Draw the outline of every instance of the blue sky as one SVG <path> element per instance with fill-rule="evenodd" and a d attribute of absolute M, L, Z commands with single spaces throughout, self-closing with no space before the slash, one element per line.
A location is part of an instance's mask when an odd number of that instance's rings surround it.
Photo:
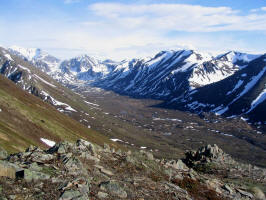
<path fill-rule="evenodd" d="M 61 58 L 67 58 L 86 53 L 91 55 L 119 60 L 120 59 L 152 55 L 162 50 L 185 48 L 214 53 L 215 54 L 231 50 L 235 50 L 253 53 L 266 53 L 266 0 L 165 0 L 120 1 L 108 0 L 103 1 L 87 0 L 1 0 L 0 9 L 0 45 L 7 47 L 13 45 L 28 47 L 39 47 Z"/>

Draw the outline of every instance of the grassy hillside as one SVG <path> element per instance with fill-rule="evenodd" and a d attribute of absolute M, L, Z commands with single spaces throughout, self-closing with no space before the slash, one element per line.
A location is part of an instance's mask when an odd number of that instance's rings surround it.
<path fill-rule="evenodd" d="M 41 137 L 55 141 L 66 140 L 73 141 L 79 138 L 84 138 L 101 145 L 105 142 L 110 143 L 108 139 L 97 132 L 87 128 L 76 121 L 58 111 L 53 107 L 48 104 L 43 102 L 38 98 L 22 90 L 11 81 L 1 75 L 0 76 L 0 110 L 1 108 L 0 117 L 0 145 L 10 152 L 21 151 L 31 144 L 46 147 L 40 140 Z"/>

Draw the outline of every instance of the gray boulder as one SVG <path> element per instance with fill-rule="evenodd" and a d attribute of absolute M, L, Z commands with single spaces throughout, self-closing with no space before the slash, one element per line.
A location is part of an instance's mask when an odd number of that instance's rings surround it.
<path fill-rule="evenodd" d="M 97 198 L 103 199 L 108 197 L 108 194 L 103 192 L 99 191 L 97 195 L 99 197 Z"/>
<path fill-rule="evenodd" d="M 81 139 L 80 139 L 78 140 L 77 141 L 75 147 L 77 151 L 85 152 L 89 152 L 93 155 L 97 154 L 96 153 L 96 149 L 95 145 L 94 145 L 91 143 L 85 140 Z"/>
<path fill-rule="evenodd" d="M 66 192 L 65 190 L 59 199 L 60 200 L 70 200 L 75 199 L 75 200 L 79 199 L 81 200 L 82 198 L 82 194 L 77 190 L 67 190 Z"/>
<path fill-rule="evenodd" d="M 127 198 L 127 194 L 117 181 L 112 180 L 110 181 L 101 183 L 100 185 L 100 189 L 104 191 L 106 191 L 111 194 L 111 195 L 116 196 L 123 199 L 126 198 Z"/>
<path fill-rule="evenodd" d="M 183 170 L 188 171 L 189 169 L 183 161 L 179 159 L 179 160 L 176 161 L 174 160 L 167 162 L 165 165 L 169 167 L 173 167 L 175 169 L 179 170 Z"/>
<path fill-rule="evenodd" d="M 46 152 L 33 152 L 30 157 L 31 157 L 33 162 L 37 162 L 44 163 L 52 160 L 56 157 L 54 155 L 45 153 Z"/>
<path fill-rule="evenodd" d="M 47 152 L 52 154 L 54 153 L 65 154 L 71 152 L 73 152 L 73 146 L 74 146 L 73 144 L 66 141 L 62 142 L 61 142 L 57 144 L 50 148 Z"/>
<path fill-rule="evenodd" d="M 41 180 L 46 180 L 50 179 L 50 175 L 45 174 L 41 172 L 34 171 L 27 169 L 25 169 L 24 172 L 24 179 L 28 182 L 36 181 Z"/>

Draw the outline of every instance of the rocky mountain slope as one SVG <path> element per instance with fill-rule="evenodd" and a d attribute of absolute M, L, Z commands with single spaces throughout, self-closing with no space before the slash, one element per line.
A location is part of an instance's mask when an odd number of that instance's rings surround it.
<path fill-rule="evenodd" d="M 18 152 L 30 145 L 30 144 L 44 147 L 51 144 L 46 140 L 56 141 L 60 141 L 67 138 L 71 141 L 75 140 L 80 137 L 85 138 L 100 144 L 104 141 L 110 144 L 110 141 L 102 135 L 97 132 L 90 129 L 74 120 L 66 115 L 63 114 L 50 105 L 42 101 L 38 98 L 22 90 L 11 81 L 1 75 L 0 76 L 0 145 L 10 152 Z"/>
<path fill-rule="evenodd" d="M 110 89 L 112 89 L 124 94 L 128 94 L 141 97 L 148 97 L 162 99 L 166 99 L 177 94 L 182 94 L 195 88 L 204 86 L 223 79 L 226 77 L 231 75 L 240 68 L 238 66 L 229 62 L 225 64 L 222 59 L 214 58 L 207 54 L 202 54 L 189 50 L 181 50 L 179 51 L 167 51 L 161 52 L 152 58 L 146 59 L 134 59 L 131 61 L 117 66 L 113 73 L 98 83 L 96 81 L 96 85 Z"/>
<path fill-rule="evenodd" d="M 21 88 L 29 93 L 34 95 L 40 98 L 44 101 L 54 106 L 59 111 L 70 116 L 74 116 L 78 120 L 86 120 L 93 113 L 92 108 L 98 107 L 85 100 L 83 95 L 76 93 L 65 87 L 59 83 L 49 75 L 49 72 L 44 73 L 33 63 L 23 59 L 21 56 L 17 56 L 11 53 L 7 49 L 0 48 L 0 74 L 6 77 L 11 80 L 15 83 Z M 57 70 L 53 70 L 51 73 L 55 74 Z"/>
<path fill-rule="evenodd" d="M 232 75 L 218 82 L 197 89 L 185 94 L 181 97 L 171 99 L 166 105 L 180 109 L 193 111 L 198 113 L 203 112 L 207 112 L 211 111 L 229 117 L 233 117 L 237 115 L 243 115 L 248 120 L 249 118 L 254 121 L 266 122 L 265 116 L 263 113 L 266 107 L 265 95 L 266 83 L 266 54 L 250 62 L 247 66 L 236 72 Z"/>
<path fill-rule="evenodd" d="M 165 107 L 179 109 L 196 113 L 211 112 L 231 117 L 242 116 L 249 119 L 252 122 L 266 123 L 265 118 L 261 112 L 265 107 L 265 85 L 264 81 L 265 75 L 265 55 L 258 56 L 232 52 L 214 58 L 204 57 L 192 51 L 180 51 L 178 52 L 163 52 L 159 54 L 152 59 L 147 61 L 143 60 L 134 60 L 127 64 L 127 67 L 117 66 L 112 74 L 93 84 L 96 86 L 112 90 L 119 93 L 137 97 L 145 97 L 166 100 Z M 247 98 L 246 93 L 252 94 L 252 97 Z M 241 102 L 242 106 L 236 106 Z"/>
<path fill-rule="evenodd" d="M 142 199 L 209 200 L 207 199 L 218 200 L 232 199 L 245 200 L 253 199 L 262 200 L 266 198 L 262 191 L 266 185 L 265 169 L 260 168 L 235 162 L 229 155 L 224 153 L 217 145 L 204 147 L 196 151 L 188 152 L 183 160 L 175 160 L 167 161 L 154 158 L 151 152 L 143 151 L 123 152 L 118 149 L 112 149 L 106 144 L 102 147 L 84 140 L 78 140 L 76 143 L 62 142 L 55 145 L 47 150 L 42 150 L 37 147 L 31 146 L 24 152 L 19 153 L 7 156 L 7 154 L 1 149 L 0 172 L 0 198 L 5 199 L 58 199 L 63 200 L 86 199 Z"/>
<path fill-rule="evenodd" d="M 24 60 L 19 56 L 14 55 L 10 53 L 6 50 L 0 47 L 0 74 L 1 74 L 16 83 L 20 87 L 24 90 L 40 98 L 44 101 L 49 103 L 57 108 L 61 112 L 68 113 L 77 112 L 75 108 L 74 101 L 79 97 L 72 92 L 58 83 L 52 78 L 34 65 L 29 62 Z"/>

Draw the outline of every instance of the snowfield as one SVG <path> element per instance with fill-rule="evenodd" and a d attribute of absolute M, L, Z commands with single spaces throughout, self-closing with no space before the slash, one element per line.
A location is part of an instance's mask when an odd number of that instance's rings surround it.
<path fill-rule="evenodd" d="M 250 109 L 245 113 L 248 113 L 252 111 L 252 110 L 258 106 L 258 105 L 266 100 L 266 89 L 264 89 L 258 96 L 255 100 L 252 101 Z"/>

